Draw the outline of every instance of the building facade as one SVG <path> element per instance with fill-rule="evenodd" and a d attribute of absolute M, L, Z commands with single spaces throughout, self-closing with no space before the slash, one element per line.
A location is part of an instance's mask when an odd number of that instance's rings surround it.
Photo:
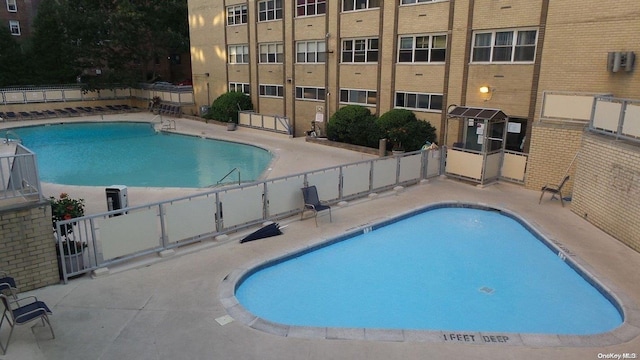
<path fill-rule="evenodd" d="M 507 148 L 528 152 L 532 127 L 541 109 L 544 91 L 564 91 L 613 94 L 618 97 L 640 98 L 640 84 L 636 70 L 612 72 L 608 67 L 608 52 L 639 52 L 637 37 L 640 32 L 640 3 L 634 0 L 599 2 L 576 0 L 553 2 L 546 0 L 335 0 L 248 0 L 189 0 L 189 15 L 194 91 L 198 105 L 208 105 L 218 96 L 231 89 L 249 93 L 258 113 L 283 115 L 292 119 L 296 136 L 302 136 L 319 112 L 327 120 L 339 107 L 349 104 L 363 104 L 379 115 L 393 108 L 404 108 L 414 111 L 418 118 L 429 122 L 438 129 L 440 142 L 445 139 L 447 110 L 452 104 L 500 109 L 514 122 L 520 123 L 521 133 L 512 135 Z"/>
<path fill-rule="evenodd" d="M 35 17 L 40 0 L 4 0 L 4 6 L 0 6 L 0 22 L 9 29 L 10 33 L 20 42 L 21 42 L 30 37 L 32 32 L 32 24 Z"/>

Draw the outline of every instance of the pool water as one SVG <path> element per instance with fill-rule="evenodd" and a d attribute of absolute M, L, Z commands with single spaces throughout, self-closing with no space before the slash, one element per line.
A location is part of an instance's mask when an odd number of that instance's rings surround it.
<path fill-rule="evenodd" d="M 622 317 L 617 308 L 597 289 L 519 222 L 498 212 L 471 208 L 445 208 L 422 212 L 390 224 L 287 259 L 253 271 L 238 284 L 236 296 L 241 305 L 254 315 L 273 322 L 290 325 L 320 327 L 505 332 L 586 335 L 606 332 L 622 325 Z"/>
<path fill-rule="evenodd" d="M 172 133 L 156 132 L 152 124 L 140 122 L 102 122 L 98 123 L 75 123 L 34 126 L 11 129 L 21 138 L 24 145 L 36 153 L 41 180 L 46 182 L 71 185 L 106 186 L 117 184 L 141 187 L 175 187 L 202 188 L 214 185 L 236 166 L 240 171 L 241 182 L 257 180 L 272 161 L 272 156 L 268 151 L 254 146 Z M 235 171 L 225 182 L 238 181 L 238 175 Z"/>

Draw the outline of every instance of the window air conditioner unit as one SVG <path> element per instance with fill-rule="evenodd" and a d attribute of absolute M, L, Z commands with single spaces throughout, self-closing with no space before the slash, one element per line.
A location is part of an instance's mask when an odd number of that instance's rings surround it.
<path fill-rule="evenodd" d="M 630 72 L 633 70 L 635 63 L 635 56 L 634 52 L 629 51 L 629 52 L 608 52 L 607 70 L 611 72 L 619 72 L 622 68 L 626 72 Z"/>

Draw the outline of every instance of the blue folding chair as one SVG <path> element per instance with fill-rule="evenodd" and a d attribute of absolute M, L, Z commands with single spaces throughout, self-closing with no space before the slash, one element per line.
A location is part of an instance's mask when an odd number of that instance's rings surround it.
<path fill-rule="evenodd" d="M 41 320 L 44 327 L 45 323 L 49 326 L 53 339 L 55 339 L 54 331 L 47 315 L 52 313 L 48 306 L 43 302 L 38 300 L 35 296 L 26 297 L 12 301 L 4 295 L 0 293 L 0 302 L 2 302 L 4 309 L 0 323 L 0 331 L 5 320 L 5 318 L 11 328 L 9 334 L 6 344 L 3 345 L 1 338 L 0 341 L 0 349 L 6 354 L 15 325 L 24 325 L 36 320 Z"/>
<path fill-rule="evenodd" d="M 327 205 L 321 204 L 320 200 L 318 195 L 316 186 L 309 186 L 301 188 L 303 195 L 304 201 L 304 205 L 303 210 L 301 214 L 301 221 L 305 211 L 309 210 L 313 211 L 316 224 L 316 226 L 318 225 L 317 220 L 317 216 L 319 212 L 327 210 L 329 211 L 330 222 L 332 222 L 331 215 L 331 207 Z"/>
<path fill-rule="evenodd" d="M 6 292 L 10 293 L 13 299 L 17 299 L 16 293 L 18 292 L 17 289 L 16 283 L 14 278 L 9 276 L 6 272 L 2 271 L 0 271 L 0 293 L 4 293 Z"/>

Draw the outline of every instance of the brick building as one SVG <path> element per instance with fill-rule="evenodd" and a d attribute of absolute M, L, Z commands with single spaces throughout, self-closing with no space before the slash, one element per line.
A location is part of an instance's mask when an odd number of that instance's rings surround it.
<path fill-rule="evenodd" d="M 379 116 L 392 108 L 406 108 L 437 128 L 439 143 L 453 144 L 456 136 L 447 136 L 460 129 L 448 129 L 447 113 L 454 105 L 498 109 L 505 113 L 518 130 L 508 136 L 506 149 L 525 153 L 528 157 L 524 185 L 530 189 L 539 189 L 545 183 L 558 183 L 565 173 L 572 175 L 566 189 L 573 197 L 572 210 L 638 250 L 640 227 L 638 223 L 621 225 L 620 218 L 640 218 L 640 175 L 637 162 L 640 147 L 637 141 L 624 148 L 618 148 L 615 139 L 589 134 L 590 102 L 576 115 L 571 98 L 566 107 L 556 98 L 555 114 L 567 115 L 558 119 L 543 115 L 546 94 L 561 93 L 578 96 L 605 94 L 614 98 L 640 100 L 640 82 L 635 57 L 640 51 L 640 3 L 636 0 L 607 1 L 573 0 L 554 1 L 544 0 L 249 0 L 188 0 L 194 94 L 197 105 L 206 105 L 228 90 L 243 91 L 251 96 L 256 112 L 267 115 L 283 115 L 291 118 L 295 136 L 303 136 L 319 112 L 327 119 L 340 107 L 349 104 L 362 104 Z M 599 140 L 608 153 L 607 161 L 597 161 L 599 145 Z M 594 171 L 619 174 L 612 177 L 598 176 Z M 627 199 L 626 203 L 612 204 L 610 199 Z M 589 191 L 595 187 L 601 190 L 597 194 Z"/>
<path fill-rule="evenodd" d="M 8 28 L 13 36 L 15 36 L 19 43 L 29 38 L 32 32 L 32 24 L 35 17 L 40 0 L 4 0 L 6 6 L 0 6 L 0 21 L 2 25 Z"/>

